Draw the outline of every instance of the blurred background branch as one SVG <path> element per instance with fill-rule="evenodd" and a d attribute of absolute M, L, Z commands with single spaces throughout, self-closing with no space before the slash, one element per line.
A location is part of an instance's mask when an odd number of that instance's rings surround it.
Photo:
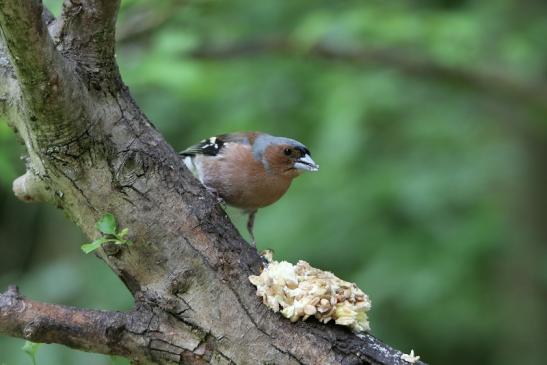
<path fill-rule="evenodd" d="M 429 78 L 436 82 L 460 85 L 465 88 L 469 88 L 513 102 L 517 102 L 547 112 L 547 87 L 539 83 L 535 84 L 520 80 L 510 78 L 501 73 L 496 74 L 486 71 L 482 71 L 460 67 L 451 67 L 437 62 L 433 59 L 413 54 L 396 49 L 374 47 L 368 48 L 350 47 L 341 47 L 327 42 L 314 44 L 310 46 L 302 45 L 287 38 L 274 39 L 254 40 L 232 44 L 215 46 L 203 45 L 194 50 L 188 52 L 187 56 L 198 59 L 219 61 L 256 56 L 268 57 L 274 56 L 316 58 L 336 62 L 345 62 L 359 66 L 371 66 L 394 69 L 412 77 Z"/>
<path fill-rule="evenodd" d="M 133 42 L 136 42 L 143 38 L 147 37 L 159 30 L 171 20 L 172 20 L 172 16 L 187 0 L 168 0 L 166 6 L 163 6 L 158 9 L 149 8 L 147 5 L 138 6 L 128 9 L 128 14 L 126 20 L 122 23 L 117 31 L 117 43 L 121 45 Z"/>

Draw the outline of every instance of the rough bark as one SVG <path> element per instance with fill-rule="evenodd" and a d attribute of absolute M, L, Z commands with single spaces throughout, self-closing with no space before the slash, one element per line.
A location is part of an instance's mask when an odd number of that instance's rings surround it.
<path fill-rule="evenodd" d="M 54 20 L 38 0 L 0 0 L 0 109 L 25 145 L 29 154 L 27 174 L 14 183 L 15 194 L 26 201 L 46 201 L 58 205 L 91 239 L 99 236 L 93 224 L 106 212 L 114 213 L 121 227 L 129 229 L 132 246 L 105 246 L 98 254 L 126 285 L 135 298 L 135 309 L 127 313 L 96 311 L 39 303 L 22 298 L 14 287 L 0 296 L 0 333 L 29 339 L 36 342 L 53 342 L 88 351 L 126 356 L 139 363 L 176 364 L 404 364 L 400 353 L 368 334 L 356 335 L 343 328 L 311 322 L 293 324 L 267 309 L 256 297 L 248 276 L 259 272 L 261 261 L 257 252 L 242 239 L 222 209 L 180 162 L 179 157 L 142 113 L 121 81 L 114 57 L 114 27 L 119 1 L 65 1 L 61 18 Z"/>

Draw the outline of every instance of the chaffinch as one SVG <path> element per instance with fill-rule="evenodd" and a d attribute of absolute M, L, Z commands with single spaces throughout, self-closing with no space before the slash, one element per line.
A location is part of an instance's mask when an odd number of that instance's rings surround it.
<path fill-rule="evenodd" d="M 188 148 L 180 153 L 183 157 L 186 165 L 198 178 L 205 187 L 214 193 L 229 205 L 242 209 L 249 214 L 247 226 L 253 245 L 255 245 L 253 230 L 255 216 L 258 209 L 270 205 L 282 197 L 288 189 L 293 179 L 303 171 L 318 171 L 319 167 L 312 159 L 309 151 L 306 146 L 295 140 L 282 137 L 277 137 L 261 132 L 238 132 L 212 137 Z"/>

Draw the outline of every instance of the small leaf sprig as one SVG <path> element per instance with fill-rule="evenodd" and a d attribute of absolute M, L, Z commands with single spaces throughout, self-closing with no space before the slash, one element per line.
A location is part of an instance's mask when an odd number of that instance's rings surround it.
<path fill-rule="evenodd" d="M 92 252 L 96 250 L 100 247 L 105 243 L 113 243 L 119 245 L 131 245 L 132 241 L 127 239 L 128 229 L 129 228 L 125 228 L 118 232 L 118 225 L 115 217 L 110 213 L 105 213 L 101 218 L 96 224 L 96 229 L 104 235 L 90 243 L 83 244 L 81 247 L 82 251 L 87 254 Z"/>

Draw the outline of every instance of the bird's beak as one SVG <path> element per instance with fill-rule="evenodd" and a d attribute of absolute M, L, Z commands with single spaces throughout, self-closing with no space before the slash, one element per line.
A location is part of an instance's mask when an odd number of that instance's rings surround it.
<path fill-rule="evenodd" d="M 307 154 L 302 157 L 298 159 L 295 161 L 294 166 L 297 170 L 314 171 L 318 171 L 320 166 L 316 164 L 311 158 L 309 154 Z"/>

